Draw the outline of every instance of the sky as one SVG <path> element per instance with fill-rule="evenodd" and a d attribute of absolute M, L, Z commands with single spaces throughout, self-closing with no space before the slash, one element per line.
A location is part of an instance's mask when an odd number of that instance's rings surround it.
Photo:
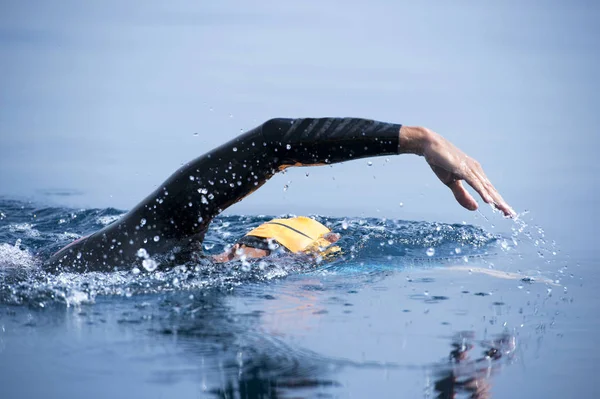
<path fill-rule="evenodd" d="M 414 2 L 410 1 L 220 1 L 37 1 L 29 2 L 0 0 L 0 196 L 78 207 L 131 208 L 184 163 L 272 117 L 354 116 L 428 127 L 440 133 L 481 162 L 497 188 L 518 211 L 533 209 L 546 217 L 580 205 L 593 210 L 598 196 L 597 161 L 600 90 L 599 78 L 600 5 L 593 1 Z M 374 159 L 371 167 L 363 160 L 328 167 L 292 169 L 229 210 L 233 213 L 277 214 L 286 212 L 433 220 L 458 222 L 480 217 L 460 209 L 447 189 L 439 184 L 423 160 L 413 155 Z"/>

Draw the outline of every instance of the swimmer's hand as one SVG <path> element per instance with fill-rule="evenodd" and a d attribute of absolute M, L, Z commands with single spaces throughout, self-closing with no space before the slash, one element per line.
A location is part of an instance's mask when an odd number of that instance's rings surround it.
<path fill-rule="evenodd" d="M 413 153 L 424 156 L 426 160 L 438 178 L 451 189 L 457 201 L 464 207 L 470 210 L 476 210 L 478 206 L 477 202 L 462 184 L 462 180 L 466 181 L 481 197 L 487 204 L 492 204 L 507 216 L 512 217 L 516 215 L 514 211 L 504 200 L 491 183 L 485 174 L 479 162 L 467 155 L 440 135 L 426 128 L 402 126 L 400 130 L 400 148 L 403 153 Z"/>

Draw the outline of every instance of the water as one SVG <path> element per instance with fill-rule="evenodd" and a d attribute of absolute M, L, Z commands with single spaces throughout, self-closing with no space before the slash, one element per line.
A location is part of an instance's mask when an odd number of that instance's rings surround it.
<path fill-rule="evenodd" d="M 597 245 L 600 166 L 597 161 L 600 92 L 598 38 L 599 3 L 580 0 L 568 2 L 529 1 L 425 3 L 383 1 L 282 2 L 229 0 L 220 2 L 105 1 L 93 3 L 3 2 L 0 14 L 0 85 L 3 93 L 0 120 L 0 398 L 161 397 L 392 397 L 441 398 L 491 394 L 495 398 L 594 398 L 600 395 L 595 379 L 600 356 L 597 345 L 600 280 Z M 409 156 L 382 158 L 312 169 L 290 169 L 228 211 L 234 213 L 216 220 L 204 248 L 214 254 L 266 217 L 237 215 L 319 214 L 344 236 L 345 257 L 317 265 L 285 258 L 251 264 L 189 265 L 169 270 L 49 275 L 39 272 L 39 262 L 66 243 L 118 219 L 124 209 L 130 209 L 179 166 L 268 119 L 289 116 L 360 116 L 435 129 L 479 161 L 503 196 L 522 215 L 518 222 L 506 221 L 486 208 L 471 214 L 458 206 L 420 158 Z"/>
<path fill-rule="evenodd" d="M 3 216 L 0 225 L 0 372 L 7 397 L 90 397 L 155 395 L 217 397 L 343 397 L 373 394 L 386 398 L 400 391 L 412 397 L 447 397 L 452 391 L 463 396 L 510 389 L 510 381 L 500 384 L 505 375 L 528 373 L 526 366 L 543 361 L 545 355 L 567 340 L 564 328 L 556 328 L 556 323 L 565 323 L 565 312 L 572 313 L 577 281 L 561 261 L 544 262 L 544 268 L 521 269 L 520 257 L 529 252 L 552 253 L 552 245 L 534 245 L 540 232 L 522 223 L 515 233 L 498 234 L 467 224 L 450 224 L 364 218 L 316 218 L 342 234 L 343 255 L 333 261 L 317 263 L 283 257 L 249 263 L 177 265 L 167 270 L 51 275 L 39 270 L 40 261 L 65 244 L 118 219 L 124 212 L 113 209 L 74 209 L 53 207 L 3 198 L 0 203 Z M 204 244 L 207 253 L 217 253 L 269 216 L 229 216 L 216 218 Z M 37 384 L 21 384 L 23 376 L 35 374 Z M 520 245 L 522 251 L 506 250 L 507 242 Z"/>

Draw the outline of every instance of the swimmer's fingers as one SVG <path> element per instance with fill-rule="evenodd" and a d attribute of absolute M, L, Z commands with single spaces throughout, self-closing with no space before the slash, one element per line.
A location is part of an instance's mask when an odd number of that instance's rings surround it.
<path fill-rule="evenodd" d="M 483 183 L 478 174 L 474 172 L 472 165 L 469 165 L 464 173 L 463 178 L 480 196 L 484 201 L 484 202 L 489 204 L 493 203 L 493 198 L 488 191 L 486 186 Z M 474 163 L 475 161 L 471 161 Z"/>
<path fill-rule="evenodd" d="M 471 158 L 437 133 L 427 130 L 428 138 L 423 146 L 422 153 L 440 180 L 450 188 L 458 202 L 467 209 L 474 210 L 478 208 L 475 200 L 465 189 L 460 180 L 465 180 L 481 197 L 487 204 L 492 204 L 507 216 L 512 216 L 516 214 L 500 195 L 485 174 L 479 162 Z"/>
<path fill-rule="evenodd" d="M 515 214 L 511 207 L 507 204 L 486 176 L 480 166 L 476 161 L 469 159 L 469 166 L 464 168 L 460 176 L 450 172 L 438 166 L 430 165 L 432 169 L 440 180 L 451 189 L 457 201 L 461 205 L 467 209 L 474 210 L 478 209 L 478 204 L 471 194 L 466 190 L 461 180 L 465 180 L 481 197 L 486 203 L 491 204 L 503 212 L 505 216 L 514 216 Z"/>
<path fill-rule="evenodd" d="M 473 211 L 477 209 L 478 205 L 476 201 L 469 192 L 465 189 L 460 180 L 456 180 L 447 185 L 454 194 L 456 200 L 464 207 L 469 210 Z"/>
<path fill-rule="evenodd" d="M 467 180 L 468 183 L 481 195 L 485 202 L 491 204 L 506 216 L 513 217 L 517 214 L 508 204 L 499 193 L 487 177 L 484 172 L 481 166 L 477 161 L 470 159 L 471 163 L 470 168 L 471 181 Z M 485 196 L 480 193 L 485 192 Z M 472 180 L 475 185 L 471 184 Z"/>
<path fill-rule="evenodd" d="M 429 165 L 439 179 L 446 185 L 450 188 L 459 204 L 465 208 L 472 211 L 477 209 L 478 205 L 476 201 L 468 191 L 463 186 L 461 181 L 457 176 L 450 172 L 440 167 L 433 165 Z"/>

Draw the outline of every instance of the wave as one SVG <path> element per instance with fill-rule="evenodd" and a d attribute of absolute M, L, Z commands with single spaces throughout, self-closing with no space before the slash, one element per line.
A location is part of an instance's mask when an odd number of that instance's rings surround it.
<path fill-rule="evenodd" d="M 192 264 L 179 265 L 150 273 L 133 268 L 129 271 L 100 273 L 94 272 L 80 274 L 72 273 L 49 274 L 42 271 L 39 265 L 50 255 L 75 239 L 93 232 L 119 219 L 125 212 L 114 208 L 98 209 L 75 209 L 55 207 L 40 207 L 28 202 L 0 199 L 0 304 L 25 304 L 42 307 L 55 301 L 69 305 L 94 302 L 97 296 L 114 295 L 126 296 L 201 289 L 213 287 L 230 287 L 250 281 L 268 281 L 299 273 L 322 272 L 358 272 L 398 269 L 417 264 L 422 265 L 444 262 L 463 263 L 473 258 L 487 257 L 501 249 L 502 238 L 473 225 L 435 223 L 369 218 L 333 218 L 317 215 L 311 216 L 342 235 L 339 245 L 343 248 L 342 254 L 331 261 L 316 263 L 310 260 L 284 254 L 250 262 L 232 262 L 225 264 L 215 264 L 207 260 Z M 219 253 L 251 229 L 273 217 L 264 215 L 254 216 L 232 215 L 218 217 L 213 222 L 203 244 L 206 254 Z"/>

